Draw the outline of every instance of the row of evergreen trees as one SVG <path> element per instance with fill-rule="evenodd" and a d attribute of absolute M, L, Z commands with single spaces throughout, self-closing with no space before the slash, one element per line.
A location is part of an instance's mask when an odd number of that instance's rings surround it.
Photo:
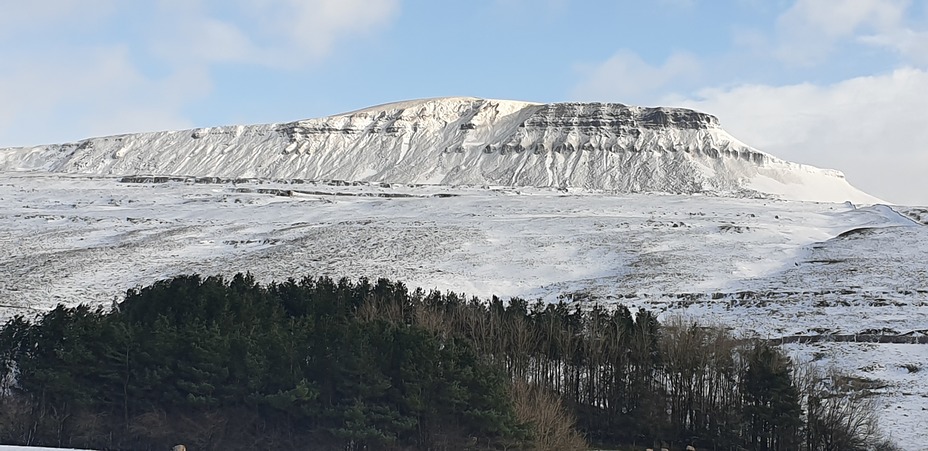
<path fill-rule="evenodd" d="M 505 449 L 578 449 L 588 440 L 603 445 L 655 444 L 729 450 L 862 449 L 872 444 L 872 421 L 815 377 L 808 384 L 795 380 L 791 362 L 777 349 L 761 342 L 737 341 L 721 328 L 704 328 L 678 320 L 662 326 L 649 311 L 631 312 L 624 307 L 583 309 L 562 304 L 469 299 L 452 293 L 409 291 L 400 283 L 303 278 L 264 286 L 241 274 L 228 281 L 220 277 L 181 276 L 128 292 L 125 300 L 109 310 L 60 306 L 32 322 L 17 316 L 0 329 L 0 442 L 117 449 L 163 449 L 179 441 L 205 449 Z M 862 420 L 844 428 L 848 414 Z"/>

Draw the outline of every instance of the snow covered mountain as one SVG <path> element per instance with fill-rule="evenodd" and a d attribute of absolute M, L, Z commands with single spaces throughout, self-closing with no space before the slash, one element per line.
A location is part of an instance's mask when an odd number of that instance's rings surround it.
<path fill-rule="evenodd" d="M 70 144 L 0 149 L 0 257 L 0 323 L 17 313 L 29 317 L 62 303 L 108 306 L 131 288 L 180 274 L 251 274 L 264 282 L 304 276 L 389 278 L 427 289 L 451 290 L 485 298 L 493 295 L 548 301 L 563 299 L 582 306 L 619 304 L 730 327 L 737 335 L 777 340 L 801 361 L 814 361 L 847 370 L 878 403 L 881 426 L 898 443 L 923 443 L 928 407 L 928 328 L 928 208 L 870 205 L 880 201 L 852 187 L 839 172 L 788 162 L 744 145 L 723 130 L 715 117 L 690 110 L 593 103 L 540 104 L 450 97 L 390 104 L 329 117 L 288 123 L 135 134 L 89 139 Z"/>
<path fill-rule="evenodd" d="M 388 104 L 328 117 L 280 124 L 220 127 L 91 138 L 75 143 L 0 149 L 0 171 L 35 171 L 104 175 L 169 175 L 280 179 L 335 180 L 416 184 L 535 186 L 628 192 L 698 193 L 742 197 L 774 197 L 792 200 L 868 203 L 880 201 L 852 187 L 839 172 L 785 161 L 743 144 L 722 129 L 716 117 L 687 109 L 634 107 L 613 103 L 566 103 L 544 104 L 471 98 L 438 98 Z"/>

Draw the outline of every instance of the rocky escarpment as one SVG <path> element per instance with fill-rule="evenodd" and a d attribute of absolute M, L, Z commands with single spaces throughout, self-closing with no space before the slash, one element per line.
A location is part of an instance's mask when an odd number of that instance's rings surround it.
<path fill-rule="evenodd" d="M 557 103 L 545 105 L 538 109 L 523 125 L 524 127 L 545 128 L 553 127 L 560 128 L 575 128 L 581 131 L 592 133 L 604 128 L 619 132 L 623 130 L 634 133 L 641 129 L 661 129 L 670 127 L 695 130 L 699 129 L 718 128 L 719 124 L 717 118 L 711 115 L 687 109 L 671 108 L 646 108 L 632 107 L 616 103 Z"/>
<path fill-rule="evenodd" d="M 723 130 L 714 116 L 686 109 L 637 107 L 614 103 L 564 103 L 546 104 L 466 98 L 441 98 L 389 104 L 333 116 L 281 124 L 222 127 L 93 138 L 78 143 L 0 150 L 0 169 L 111 175 L 151 174 L 156 175 L 367 181 L 403 183 L 536 186 L 634 192 L 702 193 L 741 196 L 768 196 L 807 200 L 870 202 L 876 200 L 850 186 L 839 172 L 786 162 L 741 143 Z"/>
<path fill-rule="evenodd" d="M 697 142 L 678 139 L 652 139 L 664 134 L 669 138 L 680 133 L 705 134 L 710 130 L 721 130 L 718 119 L 711 115 L 686 109 L 672 108 L 642 108 L 613 103 L 558 103 L 544 106 L 526 120 L 508 142 L 490 146 L 490 150 L 508 151 L 524 149 L 523 143 L 529 143 L 530 150 L 537 153 L 549 151 L 560 152 L 586 151 L 629 152 L 702 152 L 712 157 L 739 157 L 761 163 L 765 162 L 768 155 L 741 145 L 726 142 L 719 146 L 702 146 Z M 555 144 L 550 148 L 544 144 L 549 141 Z M 650 139 L 641 140 L 642 136 Z"/>

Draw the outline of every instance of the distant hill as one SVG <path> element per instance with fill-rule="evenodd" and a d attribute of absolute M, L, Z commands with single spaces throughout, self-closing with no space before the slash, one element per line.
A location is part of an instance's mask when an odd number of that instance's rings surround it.
<path fill-rule="evenodd" d="M 875 203 L 877 199 L 851 186 L 840 172 L 785 161 L 745 145 L 723 130 L 714 116 L 690 110 L 674 108 L 645 108 L 613 103 L 562 103 L 546 104 L 458 97 L 409 101 L 383 105 L 328 117 L 277 124 L 220 127 L 133 134 L 87 139 L 74 143 L 0 149 L 0 171 L 40 170 L 54 172 L 108 175 L 168 175 L 359 181 L 420 184 L 533 186 L 629 192 L 696 193 L 737 197 L 773 197 L 794 200 Z"/>

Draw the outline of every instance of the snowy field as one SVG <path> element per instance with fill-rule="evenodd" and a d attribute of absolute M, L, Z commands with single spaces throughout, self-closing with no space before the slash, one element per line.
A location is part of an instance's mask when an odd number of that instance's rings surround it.
<path fill-rule="evenodd" d="M 270 181 L 128 183 L 119 178 L 9 172 L 0 176 L 0 320 L 15 314 L 30 316 L 61 303 L 109 304 L 130 288 L 183 273 L 226 274 L 249 271 L 263 282 L 310 275 L 386 277 L 404 281 L 410 286 L 464 292 L 470 295 L 625 304 L 727 325 L 741 335 L 775 338 L 819 335 L 889 337 L 897 343 L 813 342 L 784 345 L 796 356 L 838 366 L 868 380 L 881 408 L 883 429 L 901 443 L 924 443 L 928 429 L 928 344 L 911 344 L 928 332 L 928 209 L 697 196 L 625 194 L 554 189 L 274 182 Z"/>

